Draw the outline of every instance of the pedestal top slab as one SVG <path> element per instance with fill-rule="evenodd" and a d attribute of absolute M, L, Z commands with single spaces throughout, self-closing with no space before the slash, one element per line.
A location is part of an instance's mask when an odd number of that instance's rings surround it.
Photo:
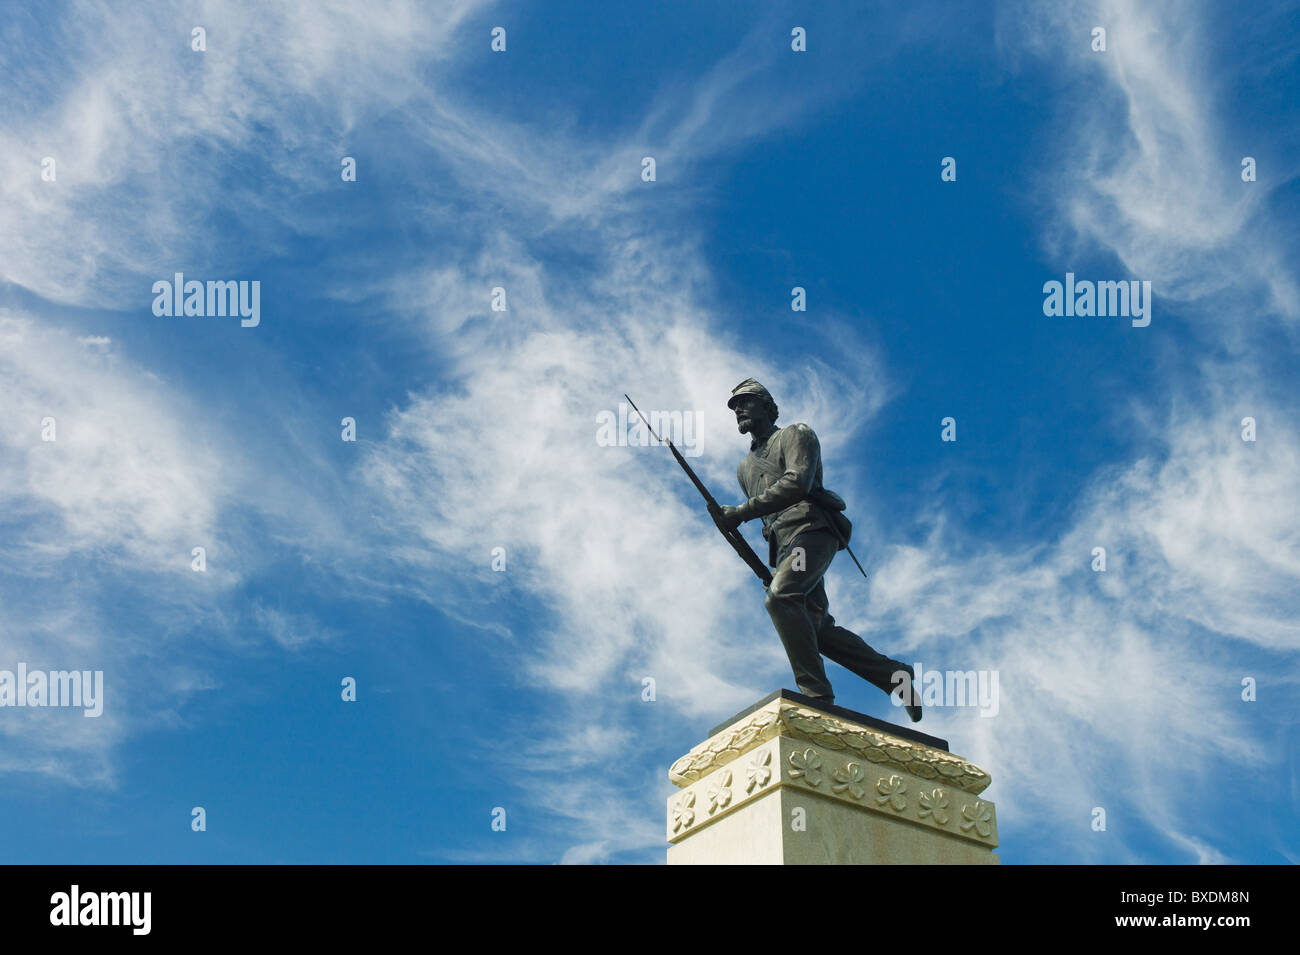
<path fill-rule="evenodd" d="M 712 728 L 709 732 L 710 737 L 715 736 L 752 713 L 779 699 L 790 701 L 813 710 L 835 716 L 860 726 L 865 726 L 949 752 L 949 742 L 911 728 L 898 725 L 837 705 L 823 703 L 805 695 L 786 689 L 779 689 Z"/>

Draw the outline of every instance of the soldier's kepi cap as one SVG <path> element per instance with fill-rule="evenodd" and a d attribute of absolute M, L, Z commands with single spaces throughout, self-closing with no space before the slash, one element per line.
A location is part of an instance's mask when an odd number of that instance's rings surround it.
<path fill-rule="evenodd" d="M 774 400 L 766 388 L 753 378 L 748 378 L 733 389 L 732 394 L 727 403 L 728 407 L 734 410 L 736 400 L 743 395 L 757 395 L 774 404 Z"/>

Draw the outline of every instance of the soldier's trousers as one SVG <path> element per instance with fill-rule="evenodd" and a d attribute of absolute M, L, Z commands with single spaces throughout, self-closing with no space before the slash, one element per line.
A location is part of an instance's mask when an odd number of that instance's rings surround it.
<path fill-rule="evenodd" d="M 766 606 L 786 650 L 799 692 L 829 702 L 833 701 L 833 691 L 824 669 L 822 654 L 889 694 L 897 684 L 890 678 L 905 665 L 876 651 L 854 633 L 837 625 L 829 612 L 823 577 L 838 549 L 838 542 L 831 532 L 817 529 L 800 535 L 782 548 L 766 599 Z"/>

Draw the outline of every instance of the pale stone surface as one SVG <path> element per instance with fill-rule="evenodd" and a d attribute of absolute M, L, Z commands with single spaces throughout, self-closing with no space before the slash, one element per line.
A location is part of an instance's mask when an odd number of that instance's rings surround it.
<path fill-rule="evenodd" d="M 772 787 L 747 805 L 743 811 L 733 812 L 702 828 L 668 849 L 667 864 L 778 865 L 785 863 L 782 829 L 786 815 L 780 788 Z"/>
<path fill-rule="evenodd" d="M 778 698 L 727 727 L 675 763 L 670 776 L 681 789 L 668 800 L 669 864 L 998 864 L 995 805 L 977 795 L 991 782 L 985 771 L 945 751 Z"/>

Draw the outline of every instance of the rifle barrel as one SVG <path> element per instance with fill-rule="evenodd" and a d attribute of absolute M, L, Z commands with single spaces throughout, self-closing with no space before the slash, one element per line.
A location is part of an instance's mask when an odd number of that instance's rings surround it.
<path fill-rule="evenodd" d="M 773 576 L 770 571 L 737 529 L 725 530 L 715 520 L 715 524 L 731 546 L 766 586 L 770 585 Z M 663 439 L 655 432 L 650 423 L 626 394 L 625 398 L 655 438 L 668 446 L 674 457 L 703 497 L 710 512 L 719 508 L 715 499 L 671 441 Z"/>

